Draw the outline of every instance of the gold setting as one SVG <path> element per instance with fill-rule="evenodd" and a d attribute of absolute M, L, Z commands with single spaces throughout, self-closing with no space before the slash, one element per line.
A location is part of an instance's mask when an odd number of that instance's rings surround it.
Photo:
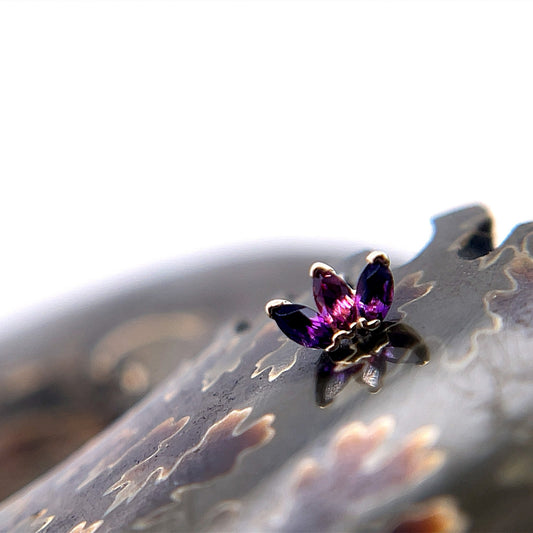
<path fill-rule="evenodd" d="M 271 317 L 272 319 L 272 310 L 283 305 L 290 304 L 291 302 L 287 300 L 283 299 L 274 299 L 270 301 L 265 305 L 265 310 L 270 319 Z"/>

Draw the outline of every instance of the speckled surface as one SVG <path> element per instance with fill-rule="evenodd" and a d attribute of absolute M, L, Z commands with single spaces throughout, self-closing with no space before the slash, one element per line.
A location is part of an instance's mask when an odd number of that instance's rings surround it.
<path fill-rule="evenodd" d="M 533 329 L 533 223 L 518 226 L 499 248 L 491 250 L 490 216 L 482 207 L 472 207 L 436 218 L 434 238 L 420 255 L 405 265 L 391 264 L 397 289 L 388 319 L 413 329 L 428 349 L 429 364 L 389 363 L 379 394 L 353 377 L 332 394 L 327 408 L 317 404 L 317 368 L 322 351 L 301 347 L 286 339 L 263 311 L 264 301 L 257 301 L 257 311 L 247 310 L 248 327 L 235 327 L 235 319 L 222 326 L 209 346 L 185 361 L 167 349 L 165 359 L 169 374 L 126 414 L 58 466 L 0 505 L 1 531 L 64 532 L 225 530 L 230 531 L 410 531 L 416 526 L 421 531 L 527 531 L 533 523 L 533 465 L 530 458 L 533 451 Z M 125 337 L 131 340 L 143 325 L 129 323 L 130 335 L 104 335 L 92 361 L 101 370 Z M 365 252 L 332 265 L 354 281 L 364 265 Z M 308 305 L 312 301 L 310 289 L 291 296 Z M 142 371 L 131 370 L 130 383 L 142 382 Z M 172 321 L 158 325 L 166 332 L 173 330 Z M 290 296 L 282 292 L 268 296 L 280 298 Z M 303 268 L 302 282 L 309 280 Z"/>

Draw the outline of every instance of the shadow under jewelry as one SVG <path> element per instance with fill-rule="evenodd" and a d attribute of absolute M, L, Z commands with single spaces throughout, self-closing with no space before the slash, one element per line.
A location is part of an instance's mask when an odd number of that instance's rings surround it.
<path fill-rule="evenodd" d="M 382 386 L 388 363 L 402 363 L 424 365 L 428 363 L 430 356 L 428 346 L 414 329 L 404 324 L 396 322 L 384 322 L 378 329 L 371 331 L 362 331 L 350 339 L 343 340 L 334 351 L 323 351 L 317 363 L 316 376 L 315 398 L 318 406 L 324 407 L 332 403 L 335 398 L 344 388 L 352 378 L 357 381 L 368 386 L 370 392 L 378 392 Z"/>

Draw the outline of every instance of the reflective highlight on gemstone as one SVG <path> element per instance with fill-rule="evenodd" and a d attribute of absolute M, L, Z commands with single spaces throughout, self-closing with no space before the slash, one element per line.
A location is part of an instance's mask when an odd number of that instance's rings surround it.
<path fill-rule="evenodd" d="M 304 305 L 289 303 L 270 308 L 269 313 L 271 318 L 275 320 L 278 326 L 287 337 L 301 345 L 308 347 L 325 349 L 330 345 L 333 334 L 333 329 L 321 315 L 314 310 Z"/>
<path fill-rule="evenodd" d="M 327 269 L 320 266 L 313 269 L 311 273 L 313 278 L 313 294 L 319 313 L 337 330 L 342 330 L 349 331 L 357 319 L 357 310 L 355 306 L 355 296 L 354 292 L 344 279 L 337 275 L 333 269 Z"/>
<path fill-rule="evenodd" d="M 371 320 L 377 319 L 382 321 L 389 311 L 392 304 L 394 289 L 393 279 L 391 271 L 388 265 L 388 258 L 385 262 L 379 255 L 374 258 L 373 262 L 369 263 L 360 275 L 356 289 L 356 295 L 355 299 L 357 311 L 359 316 Z"/>
<path fill-rule="evenodd" d="M 390 261 L 385 252 L 373 251 L 367 257 L 368 264 L 359 278 L 356 292 L 329 264 L 315 263 L 311 266 L 310 274 L 313 279 L 313 293 L 318 312 L 306 306 L 292 303 L 286 300 L 273 300 L 267 303 L 265 308 L 269 317 L 275 320 L 282 331 L 292 340 L 306 347 L 321 348 L 331 352 L 337 349 L 341 344 L 343 339 L 361 338 L 371 332 L 379 330 L 391 306 L 393 297 L 393 278 L 389 267 Z"/>

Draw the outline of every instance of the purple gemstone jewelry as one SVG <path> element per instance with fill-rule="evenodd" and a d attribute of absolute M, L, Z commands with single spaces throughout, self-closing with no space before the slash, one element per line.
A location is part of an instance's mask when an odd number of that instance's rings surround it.
<path fill-rule="evenodd" d="M 311 266 L 310 275 L 313 280 L 313 294 L 318 311 L 300 304 L 295 304 L 285 300 L 276 299 L 267 303 L 265 308 L 268 316 L 274 320 L 287 337 L 304 346 L 332 351 L 337 347 L 341 339 L 353 337 L 359 331 L 372 331 L 379 327 L 387 314 L 392 304 L 394 289 L 393 277 L 389 266 L 391 261 L 383 251 L 373 251 L 367 257 L 367 265 L 360 276 L 355 290 L 331 267 L 323 263 L 315 263 Z"/>

